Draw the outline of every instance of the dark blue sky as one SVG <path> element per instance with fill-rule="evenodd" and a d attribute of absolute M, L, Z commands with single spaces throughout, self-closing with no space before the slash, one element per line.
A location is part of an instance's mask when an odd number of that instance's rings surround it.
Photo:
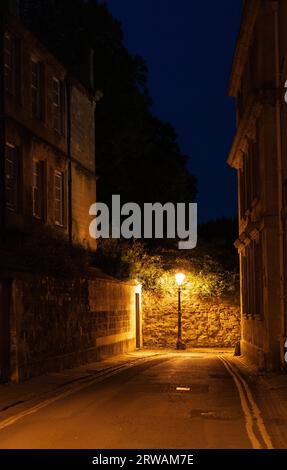
<path fill-rule="evenodd" d="M 227 166 L 226 162 L 234 131 L 235 116 L 233 99 L 227 97 L 227 87 L 234 48 L 239 28 L 242 0 L 208 0 L 204 1 L 190 0 L 105 0 L 113 15 L 122 22 L 126 46 L 130 52 L 142 55 L 146 59 L 149 69 L 149 85 L 154 104 L 152 111 L 163 120 L 169 121 L 176 129 L 182 150 L 190 156 L 190 169 L 198 178 L 198 208 L 200 221 L 225 216 L 236 215 L 236 173 Z"/>

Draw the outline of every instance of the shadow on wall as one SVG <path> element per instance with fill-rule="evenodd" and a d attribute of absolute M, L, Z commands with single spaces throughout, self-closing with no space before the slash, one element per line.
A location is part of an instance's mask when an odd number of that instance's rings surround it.
<path fill-rule="evenodd" d="M 51 371 L 56 371 L 97 360 L 104 357 L 134 350 L 136 346 L 135 315 L 135 293 L 136 287 L 134 283 L 120 282 L 95 270 L 86 273 L 86 277 L 75 279 L 57 279 L 45 276 L 40 277 L 28 273 L 20 275 L 11 282 L 11 290 L 10 341 L 11 345 L 10 360 L 10 380 L 17 382 Z"/>

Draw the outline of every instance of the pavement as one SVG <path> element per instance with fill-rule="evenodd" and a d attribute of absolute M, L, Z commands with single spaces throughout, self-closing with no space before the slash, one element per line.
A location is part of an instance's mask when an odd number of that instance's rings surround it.
<path fill-rule="evenodd" d="M 231 350 L 195 349 L 184 351 L 159 350 L 155 351 L 142 350 L 92 363 L 58 373 L 50 373 L 19 384 L 0 385 L 0 448 L 42 448 L 46 449 L 67 448 L 137 449 L 150 448 L 205 449 L 229 448 L 258 449 L 287 448 L 287 376 L 283 374 L 262 374 L 253 369 L 243 357 L 234 357 Z"/>
<path fill-rule="evenodd" d="M 45 396 L 63 389 L 68 389 L 79 383 L 88 381 L 96 376 L 101 377 L 115 368 L 116 369 L 129 365 L 131 366 L 135 361 L 141 360 L 159 354 L 158 351 L 140 351 L 119 355 L 83 365 L 73 368 L 64 370 L 60 372 L 48 373 L 30 379 L 19 384 L 10 383 L 0 384 L 0 421 L 4 411 L 5 412 L 22 404 L 26 404 L 40 398 L 44 398 Z"/>

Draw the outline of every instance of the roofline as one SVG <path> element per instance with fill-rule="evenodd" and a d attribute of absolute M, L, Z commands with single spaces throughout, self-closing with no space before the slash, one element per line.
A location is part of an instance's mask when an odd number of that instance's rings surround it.
<path fill-rule="evenodd" d="M 11 13 L 5 10 L 3 17 L 2 25 L 9 27 L 9 25 L 16 28 L 24 34 L 33 41 L 36 47 L 51 60 L 55 67 L 65 73 L 66 77 L 70 79 L 70 82 L 88 96 L 92 101 L 96 101 L 95 93 L 94 95 L 90 89 L 83 84 L 77 77 L 71 73 L 68 69 L 37 37 L 18 17 Z"/>
<path fill-rule="evenodd" d="M 260 4 L 261 0 L 249 0 L 244 2 L 241 24 L 238 36 L 231 69 L 231 72 L 228 89 L 228 95 L 232 97 L 236 97 L 237 95 L 248 52 L 253 33 L 254 27 L 258 14 L 260 8 Z"/>

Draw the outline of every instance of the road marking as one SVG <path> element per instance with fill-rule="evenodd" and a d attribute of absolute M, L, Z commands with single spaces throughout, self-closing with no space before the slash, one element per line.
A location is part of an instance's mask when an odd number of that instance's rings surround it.
<path fill-rule="evenodd" d="M 35 413 L 44 408 L 56 402 L 57 401 L 67 397 L 93 385 L 101 382 L 110 377 L 119 373 L 124 370 L 131 368 L 139 364 L 151 361 L 158 358 L 160 354 L 155 356 L 149 356 L 145 358 L 141 358 L 130 362 L 126 364 L 122 364 L 118 366 L 113 370 L 103 374 L 95 378 L 89 379 L 77 387 L 72 388 L 66 391 L 48 399 L 24 411 L 2 421 L 0 421 L 0 430 L 4 430 L 3 429 L 14 424 L 25 417 Z"/>
<path fill-rule="evenodd" d="M 254 427 L 256 427 L 261 437 L 264 444 L 267 449 L 273 449 L 272 441 L 268 433 L 266 428 L 262 417 L 261 412 L 255 401 L 249 386 L 243 377 L 239 373 L 236 367 L 229 362 L 226 358 L 222 356 L 217 356 L 223 363 L 226 368 L 231 375 L 234 381 L 238 391 L 243 411 L 245 416 L 245 420 L 246 430 L 249 438 L 251 442 L 253 448 L 257 449 L 261 449 L 263 448 L 261 444 L 257 438 L 254 431 Z"/>
<path fill-rule="evenodd" d="M 259 442 L 254 433 L 253 428 L 253 421 L 252 416 L 249 409 L 247 401 L 244 394 L 243 389 L 240 382 L 237 377 L 233 372 L 228 363 L 226 363 L 224 359 L 220 356 L 218 356 L 219 358 L 223 363 L 228 372 L 230 373 L 234 381 L 238 391 L 241 403 L 242 408 L 245 416 L 245 425 L 248 436 L 253 448 L 256 449 L 261 449 L 262 447 Z"/>
<path fill-rule="evenodd" d="M 251 405 L 252 410 L 256 419 L 258 428 L 259 428 L 261 435 L 268 449 L 273 449 L 273 446 L 272 441 L 269 435 L 267 430 L 260 410 L 251 392 L 250 388 L 244 378 L 241 375 L 241 379 L 245 388 L 247 396 Z M 235 366 L 230 364 L 230 365 L 235 371 L 237 370 Z M 237 372 L 238 374 L 239 376 L 239 372 Z"/>

